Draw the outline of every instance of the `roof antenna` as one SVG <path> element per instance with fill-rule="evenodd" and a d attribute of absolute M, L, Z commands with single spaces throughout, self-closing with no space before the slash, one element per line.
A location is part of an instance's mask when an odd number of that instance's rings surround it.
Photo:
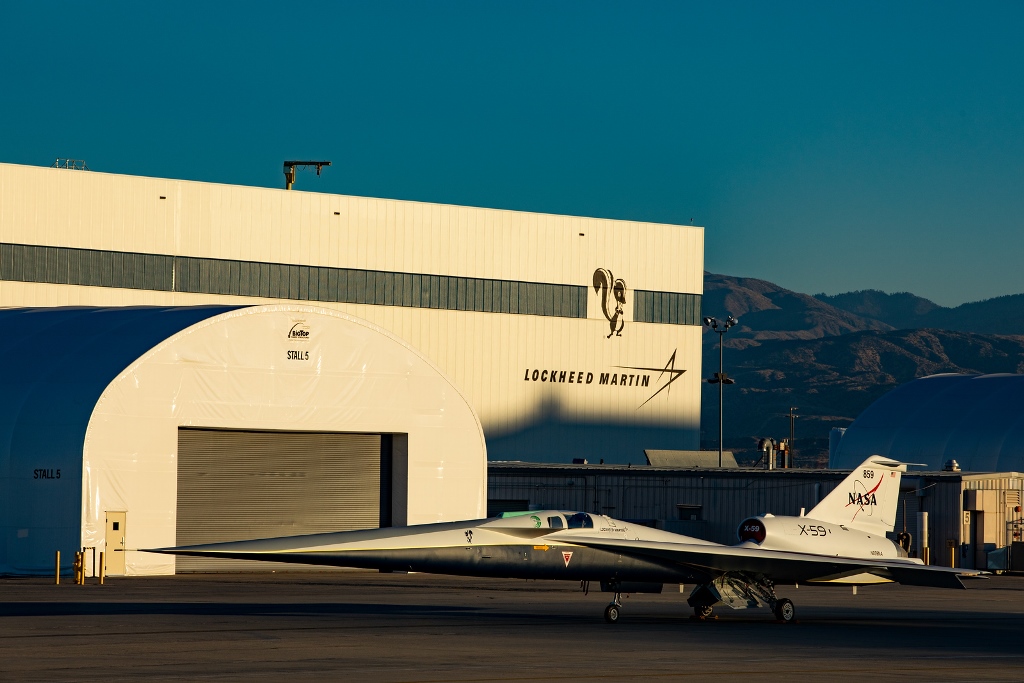
<path fill-rule="evenodd" d="M 62 168 L 76 170 L 90 170 L 86 164 L 85 160 L 65 158 L 59 158 L 59 156 L 51 166 L 51 168 Z"/>
<path fill-rule="evenodd" d="M 320 176 L 323 167 L 332 165 L 330 161 L 285 161 L 283 167 L 286 183 L 285 190 L 291 190 L 295 181 L 296 168 L 308 168 L 315 167 L 317 176 Z"/>

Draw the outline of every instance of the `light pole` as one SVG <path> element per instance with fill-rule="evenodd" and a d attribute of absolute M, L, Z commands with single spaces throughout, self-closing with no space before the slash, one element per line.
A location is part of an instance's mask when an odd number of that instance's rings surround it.
<path fill-rule="evenodd" d="M 788 415 L 790 423 L 790 434 L 787 457 L 789 462 L 789 466 L 792 467 L 794 462 L 795 451 L 794 447 L 795 437 L 795 419 L 799 417 L 795 412 L 799 408 L 795 407 L 790 407 Z"/>
<path fill-rule="evenodd" d="M 724 334 L 739 321 L 730 314 L 724 322 L 712 317 L 703 317 L 703 323 L 719 335 L 720 363 L 719 371 L 713 377 L 706 380 L 709 384 L 719 384 L 719 468 L 723 467 L 723 385 L 736 383 L 733 379 L 727 377 L 723 368 L 723 354 Z"/>

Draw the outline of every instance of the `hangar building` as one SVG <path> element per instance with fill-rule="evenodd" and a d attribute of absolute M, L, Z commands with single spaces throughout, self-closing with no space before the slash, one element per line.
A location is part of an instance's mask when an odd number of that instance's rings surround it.
<path fill-rule="evenodd" d="M 129 574 L 173 572 L 172 561 L 134 551 L 152 546 L 478 517 L 485 513 L 486 460 L 644 462 L 644 449 L 695 450 L 699 442 L 703 232 L 702 228 L 508 211 L 0 164 L 0 304 L 7 348 L 0 425 L 0 574 L 47 571 L 57 548 L 69 566 L 71 550 L 103 548 Z M 179 560 L 178 569 L 203 567 Z M 336 510 L 319 501 L 342 501 Z"/>
<path fill-rule="evenodd" d="M 575 458 L 640 464 L 646 449 L 691 450 L 699 449 L 703 228 L 543 214 L 108 174 L 67 169 L 0 164 L 0 307 L 249 305 L 302 302 L 343 312 L 384 329 L 428 358 L 452 381 L 480 418 L 490 459 L 570 462 Z"/>
<path fill-rule="evenodd" d="M 0 575 L 53 572 L 54 550 L 61 550 L 65 566 L 80 547 L 93 550 L 88 567 L 104 549 L 110 574 L 173 574 L 175 558 L 136 551 L 143 548 L 483 517 L 486 457 L 481 426 L 464 396 L 434 364 L 393 335 L 363 320 L 331 309 L 294 305 L 0 309 Z M 178 570 L 217 569 L 217 561 L 178 559 Z"/>

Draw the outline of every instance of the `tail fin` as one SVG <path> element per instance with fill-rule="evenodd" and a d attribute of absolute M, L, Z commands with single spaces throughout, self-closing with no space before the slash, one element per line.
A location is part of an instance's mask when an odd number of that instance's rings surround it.
<path fill-rule="evenodd" d="M 847 478 L 806 515 L 810 518 L 880 535 L 893 530 L 895 521 L 901 476 L 908 465 L 879 456 L 872 456 L 855 469 Z"/>

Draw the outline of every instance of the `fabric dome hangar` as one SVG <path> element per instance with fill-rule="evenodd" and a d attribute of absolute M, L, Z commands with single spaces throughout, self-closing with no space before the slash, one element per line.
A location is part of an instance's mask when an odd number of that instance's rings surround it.
<path fill-rule="evenodd" d="M 62 568 L 70 568 L 74 551 L 91 549 L 87 569 L 104 550 L 112 574 L 166 574 L 176 572 L 175 560 L 138 550 L 184 543 L 391 526 L 481 517 L 485 511 L 486 450 L 480 421 L 462 394 L 439 369 L 401 339 L 362 319 L 334 310 L 305 305 L 277 304 L 260 306 L 80 307 L 8 309 L 0 311 L 0 522 L 0 574 L 52 573 L 55 551 L 60 551 Z M 218 570 L 230 567 L 177 562 L 177 571 Z"/>
<path fill-rule="evenodd" d="M 963 471 L 984 472 L 1024 472 L 1024 374 L 987 374 L 983 375 L 941 374 L 917 379 L 894 389 L 877 400 L 861 413 L 845 432 L 830 459 L 830 468 L 846 469 L 855 467 L 867 457 L 876 454 L 912 463 L 922 463 L 932 470 L 941 470 L 949 460 L 955 460 Z"/>

